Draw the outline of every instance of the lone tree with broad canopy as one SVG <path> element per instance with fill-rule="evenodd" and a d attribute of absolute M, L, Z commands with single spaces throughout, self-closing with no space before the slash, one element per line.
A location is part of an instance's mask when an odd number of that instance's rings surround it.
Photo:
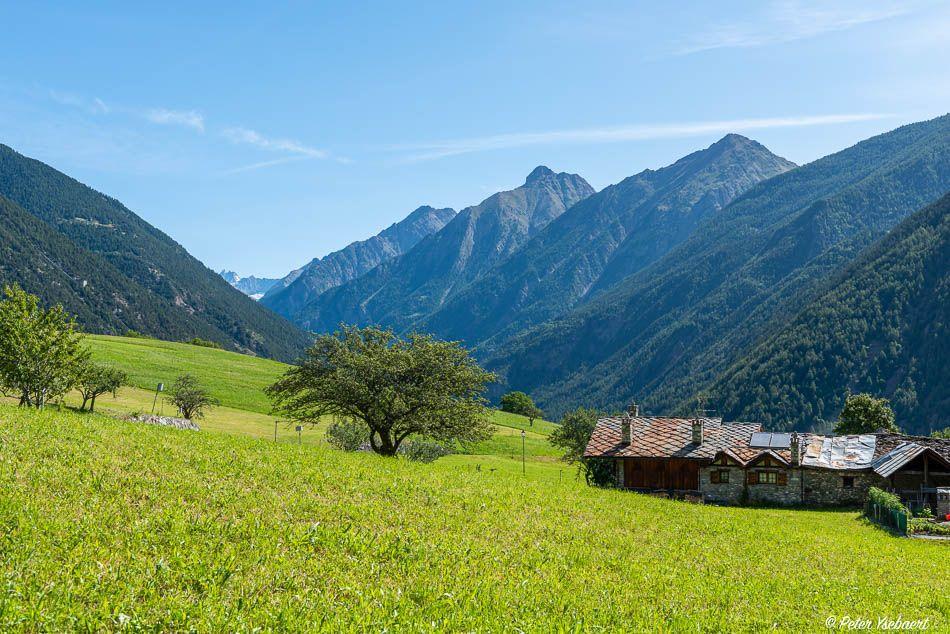
<path fill-rule="evenodd" d="M 128 377 L 126 373 L 119 369 L 112 366 L 94 363 L 86 361 L 80 370 L 76 388 L 84 398 L 80 409 L 84 411 L 89 403 L 89 411 L 94 412 L 96 398 L 102 394 L 111 393 L 115 396 L 119 388 L 127 383 Z"/>
<path fill-rule="evenodd" d="M 860 434 L 873 433 L 880 430 L 899 433 L 900 429 L 895 423 L 895 416 L 887 399 L 883 398 L 876 398 L 869 394 L 847 395 L 845 404 L 833 432 L 839 434 Z"/>
<path fill-rule="evenodd" d="M 504 395 L 500 400 L 500 409 L 503 411 L 520 415 L 529 418 L 529 426 L 533 426 L 533 420 L 544 417 L 541 409 L 537 407 L 529 395 L 520 391 L 513 391 Z"/>
<path fill-rule="evenodd" d="M 371 448 L 378 454 L 393 456 L 405 440 L 411 436 L 445 442 L 473 442 L 489 438 L 492 432 L 483 395 L 487 384 L 496 377 L 479 366 L 459 343 L 439 341 L 427 335 L 413 334 L 402 340 L 391 331 L 370 327 L 344 326 L 337 332 L 320 336 L 308 350 L 299 365 L 290 369 L 266 391 L 273 401 L 275 412 L 293 421 L 314 426 L 323 415 L 367 426 Z"/>
<path fill-rule="evenodd" d="M 74 385 L 89 354 L 82 344 L 83 337 L 74 320 L 60 305 L 44 310 L 37 297 L 22 290 L 18 285 L 5 287 L 0 305 L 0 392 L 18 397 L 20 406 L 42 408 L 48 402 L 67 393 Z"/>
<path fill-rule="evenodd" d="M 219 404 L 218 400 L 211 396 L 198 382 L 197 378 L 189 373 L 183 373 L 178 377 L 171 390 L 171 401 L 176 406 L 181 417 L 191 420 L 202 418 L 207 410 Z"/>

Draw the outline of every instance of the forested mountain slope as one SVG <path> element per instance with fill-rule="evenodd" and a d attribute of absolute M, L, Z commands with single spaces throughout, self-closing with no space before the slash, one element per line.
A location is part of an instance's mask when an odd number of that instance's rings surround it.
<path fill-rule="evenodd" d="M 460 339 L 479 348 L 483 354 L 520 330 L 555 317 L 648 265 L 687 238 L 699 223 L 756 183 L 796 166 L 792 163 L 775 155 L 759 143 L 732 133 L 706 149 L 693 153 L 660 170 L 646 170 L 585 199 L 546 226 L 520 250 L 460 292 L 420 325 L 420 329 L 451 339 Z"/>
<path fill-rule="evenodd" d="M 216 341 L 230 348 L 287 360 L 297 357 L 310 339 L 305 333 L 240 293 L 162 232 L 145 222 L 117 201 L 94 190 L 47 165 L 21 155 L 0 144 L 0 194 L 17 205 L 4 204 L 4 229 L 10 241 L 3 246 L 3 284 L 16 281 L 47 303 L 62 302 L 67 309 L 80 315 L 83 326 L 94 331 L 118 335 L 131 328 L 157 337 L 174 340 L 198 336 Z M 35 222 L 23 217 L 22 210 L 32 216 Z"/>
<path fill-rule="evenodd" d="M 635 398 L 650 409 L 664 412 L 688 406 L 688 401 L 766 335 L 782 327 L 813 294 L 820 280 L 913 212 L 950 190 L 950 115 L 933 120 L 905 126 L 758 184 L 698 227 L 691 237 L 655 263 L 635 274 L 592 303 L 522 335 L 487 361 L 490 368 L 502 372 L 511 388 L 530 390 L 545 407 L 557 411 L 576 403 L 615 407 Z"/>
<path fill-rule="evenodd" d="M 265 306 L 294 321 L 300 321 L 299 310 L 325 291 L 356 278 L 383 262 L 387 261 L 409 250 L 425 237 L 439 230 L 455 216 L 456 212 L 451 208 L 437 209 L 425 205 L 414 211 L 401 221 L 393 224 L 378 234 L 366 240 L 355 242 L 340 250 L 313 260 L 302 268 L 292 272 L 266 293 L 262 301 Z"/>
<path fill-rule="evenodd" d="M 764 341 L 728 371 L 709 390 L 710 399 L 728 418 L 761 421 L 771 429 L 804 429 L 817 422 L 835 420 L 842 407 L 847 390 L 886 396 L 891 400 L 899 423 L 907 432 L 928 434 L 947 425 L 950 408 L 950 287 L 950 193 L 932 205 L 912 215 L 835 276 L 830 288 L 813 300 L 787 327 Z"/>
<path fill-rule="evenodd" d="M 332 330 L 341 322 L 392 326 L 398 330 L 409 328 L 441 305 L 455 293 L 484 272 L 510 255 L 571 206 L 594 193 L 593 188 L 579 175 L 555 172 L 545 167 L 538 167 L 528 176 L 524 185 L 513 190 L 496 193 L 478 205 L 464 209 L 439 231 L 425 238 L 405 254 L 382 264 L 361 277 L 325 292 L 299 312 L 298 322 L 316 331 Z"/>

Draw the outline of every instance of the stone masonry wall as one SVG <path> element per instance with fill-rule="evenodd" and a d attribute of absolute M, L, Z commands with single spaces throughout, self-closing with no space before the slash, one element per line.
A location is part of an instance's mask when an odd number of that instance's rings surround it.
<path fill-rule="evenodd" d="M 700 489 L 705 501 L 723 504 L 741 504 L 746 472 L 740 467 L 702 466 L 700 472 Z M 712 483 L 711 478 L 712 471 L 729 471 L 729 483 Z"/>
<path fill-rule="evenodd" d="M 866 500 L 868 488 L 872 486 L 882 487 L 886 485 L 884 479 L 872 472 L 860 471 L 804 469 L 804 473 L 805 503 L 820 506 L 862 506 Z M 853 488 L 844 488 L 844 477 L 853 477 Z"/>
<path fill-rule="evenodd" d="M 837 471 L 810 469 L 752 468 L 705 466 L 700 471 L 701 490 L 705 501 L 723 504 L 761 504 L 835 506 L 860 506 L 864 504 L 869 486 L 886 486 L 885 481 L 875 474 L 864 471 Z M 747 472 L 751 470 L 784 472 L 787 476 L 787 484 L 746 484 Z M 730 472 L 730 481 L 726 483 L 712 483 L 710 474 L 715 470 L 726 470 Z M 853 488 L 844 488 L 844 476 L 855 478 Z"/>
<path fill-rule="evenodd" d="M 750 503 L 757 503 L 787 505 L 801 504 L 801 469 L 762 469 L 750 468 L 749 471 L 758 471 L 762 472 L 769 471 L 786 473 L 788 483 L 784 485 L 774 484 L 748 484 L 748 499 Z"/>

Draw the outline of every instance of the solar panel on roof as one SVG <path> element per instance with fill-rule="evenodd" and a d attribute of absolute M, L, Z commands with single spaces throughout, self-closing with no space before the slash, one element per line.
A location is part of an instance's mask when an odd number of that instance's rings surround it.
<path fill-rule="evenodd" d="M 749 443 L 751 447 L 759 448 L 788 449 L 790 446 L 790 433 L 754 432 Z"/>
<path fill-rule="evenodd" d="M 772 433 L 769 447 L 779 449 L 786 449 L 790 448 L 790 443 L 791 433 Z"/>

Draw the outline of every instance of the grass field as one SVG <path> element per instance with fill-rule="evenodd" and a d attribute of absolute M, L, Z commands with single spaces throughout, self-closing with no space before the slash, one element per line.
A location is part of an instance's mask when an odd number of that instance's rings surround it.
<path fill-rule="evenodd" d="M 262 390 L 273 382 L 289 367 L 279 362 L 217 349 L 150 339 L 89 335 L 87 338 L 94 360 L 114 365 L 128 373 L 132 385 L 142 389 L 154 391 L 157 384 L 163 382 L 169 388 L 180 373 L 189 372 L 198 377 L 205 388 L 224 405 L 236 409 L 265 413 L 270 412 L 270 403 Z"/>
<path fill-rule="evenodd" d="M 170 387 L 179 374 L 187 371 L 195 375 L 206 389 L 222 403 L 199 422 L 202 430 L 274 439 L 276 419 L 269 414 L 270 402 L 262 391 L 287 369 L 287 365 L 269 360 L 200 346 L 149 339 L 91 335 L 87 340 L 95 360 L 121 368 L 129 375 L 132 386 L 121 389 L 116 399 L 108 394 L 97 399 L 97 409 L 103 413 L 122 415 L 134 412 L 152 412 L 155 386 L 161 381 Z M 544 473 L 552 469 L 558 471 L 545 477 L 564 477 L 559 473 L 569 468 L 556 460 L 558 453 L 545 439 L 556 424 L 541 420 L 530 421 L 524 417 L 500 411 L 492 411 L 491 420 L 498 428 L 493 438 L 463 450 L 465 454 L 453 458 L 452 463 L 462 466 L 482 463 L 491 458 L 492 466 L 486 468 L 512 472 L 521 470 L 522 441 L 519 430 L 527 430 L 524 446 L 526 460 L 534 463 L 531 474 Z M 325 423 L 314 428 L 305 427 L 299 439 L 302 444 L 312 445 L 324 442 Z M 276 427 L 279 442 L 297 442 L 298 436 L 293 425 L 279 421 Z M 173 415 L 172 407 L 160 396 L 154 411 Z M 66 399 L 67 405 L 78 407 L 82 400 L 76 393 Z M 505 461 L 512 461 L 518 464 L 500 466 Z"/>
<path fill-rule="evenodd" d="M 186 432 L 49 409 L 41 414 L 0 405 L 0 631 L 126 630 L 133 631 L 382 631 L 518 631 L 656 630 L 725 631 L 776 629 L 788 631 L 824 630 L 827 617 L 930 619 L 930 631 L 946 631 L 950 623 L 950 550 L 943 544 L 897 538 L 869 525 L 853 512 L 747 509 L 700 506 L 587 487 L 573 479 L 527 478 L 456 463 L 460 456 L 428 464 L 222 434 Z"/>

